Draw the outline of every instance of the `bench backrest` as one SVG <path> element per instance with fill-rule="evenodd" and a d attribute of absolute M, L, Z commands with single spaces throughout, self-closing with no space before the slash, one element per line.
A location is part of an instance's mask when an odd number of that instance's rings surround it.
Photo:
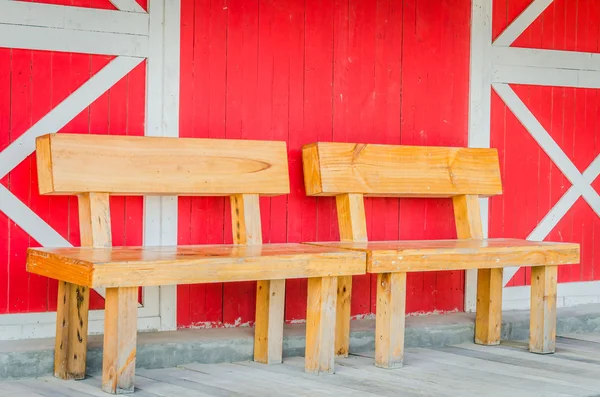
<path fill-rule="evenodd" d="M 233 241 L 237 244 L 262 244 L 259 195 L 277 195 L 290 193 L 286 142 L 213 139 L 198 139 L 67 134 L 50 134 L 37 138 L 36 152 L 40 193 L 54 195 L 78 195 L 82 246 L 111 247 L 109 195 L 167 195 L 230 196 L 233 230 Z"/>
<path fill-rule="evenodd" d="M 498 155 L 495 149 L 385 145 L 345 143 L 313 143 L 303 147 L 303 162 L 305 186 L 308 196 L 336 196 L 339 229 L 341 241 L 367 241 L 367 235 L 363 196 L 400 197 L 453 197 L 457 233 L 459 238 L 483 238 L 478 197 L 502 194 Z"/>
<path fill-rule="evenodd" d="M 355 193 L 371 196 L 394 197 L 449 197 L 467 194 L 488 196 L 502 193 L 497 151 L 493 149 L 406 146 L 344 143 L 315 143 L 303 147 L 303 161 L 306 191 L 308 195 L 319 196 L 333 196 L 350 193 Z"/>
<path fill-rule="evenodd" d="M 85 192 L 102 192 L 118 195 L 179 195 L 224 196 L 235 194 L 279 195 L 289 193 L 287 151 L 285 142 L 211 139 L 170 138 L 67 134 L 49 134 L 37 139 L 37 154 L 40 189 L 41 194 L 77 194 Z"/>

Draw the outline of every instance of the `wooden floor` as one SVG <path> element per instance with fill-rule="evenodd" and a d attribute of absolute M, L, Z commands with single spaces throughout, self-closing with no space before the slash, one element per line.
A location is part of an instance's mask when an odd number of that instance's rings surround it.
<path fill-rule="evenodd" d="M 250 362 L 211 365 L 191 364 L 177 368 L 137 371 L 135 396 L 201 397 L 206 396 L 442 396 L 546 396 L 600 396 L 600 334 L 584 334 L 558 337 L 557 353 L 552 355 L 535 355 L 527 352 L 525 342 L 504 342 L 500 346 L 488 347 L 466 344 L 438 349 L 408 349 L 403 369 L 385 370 L 373 367 L 373 353 L 336 360 L 336 374 L 325 376 L 306 375 L 303 371 L 303 357 L 288 358 L 283 365 L 267 366 Z M 0 396 L 108 396 L 99 390 L 100 381 L 99 377 L 90 377 L 82 381 L 61 381 L 50 377 L 0 382 Z"/>

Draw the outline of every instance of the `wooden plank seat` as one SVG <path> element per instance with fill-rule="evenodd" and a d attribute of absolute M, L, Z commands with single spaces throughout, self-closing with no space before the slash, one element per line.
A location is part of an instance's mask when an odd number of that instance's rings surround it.
<path fill-rule="evenodd" d="M 428 240 L 349 242 L 329 242 L 307 243 L 319 246 L 337 249 L 344 249 L 367 253 L 367 273 L 442 271 L 459 269 L 500 268 L 512 266 L 528 266 L 559 265 L 571 261 L 579 256 L 579 244 L 568 243 L 536 242 L 526 240 L 498 238 L 494 239 Z"/>
<path fill-rule="evenodd" d="M 317 277 L 332 277 L 365 273 L 365 255 L 333 248 L 289 243 L 291 244 L 269 244 L 249 246 L 229 245 L 203 245 L 181 246 L 91 248 L 86 247 L 66 248 L 42 248 L 29 250 L 27 260 L 27 268 L 29 272 L 92 288 L 101 288 L 149 286 L 222 282 L 270 280 Z"/>
<path fill-rule="evenodd" d="M 448 270 L 477 270 L 477 299 L 475 333 L 475 344 L 497 345 L 500 341 L 503 279 L 503 268 L 511 266 L 530 266 L 532 272 L 530 334 L 529 350 L 538 353 L 551 353 L 555 351 L 557 265 L 579 263 L 580 245 L 569 243 L 537 242 L 514 239 L 484 239 L 479 203 L 479 198 L 502 194 L 498 157 L 496 149 L 429 147 L 343 143 L 314 143 L 303 147 L 303 164 L 306 193 L 311 196 L 335 196 L 341 242 L 313 243 L 320 246 L 352 250 L 367 253 L 367 273 L 377 273 L 376 330 L 376 365 L 385 368 L 402 367 L 404 352 L 404 334 L 406 283 L 406 273 L 411 272 Z M 364 204 L 364 196 L 385 197 L 452 198 L 458 240 L 368 242 Z M 348 355 L 352 277 L 343 276 L 338 279 L 338 300 L 336 334 L 336 354 Z"/>
<path fill-rule="evenodd" d="M 285 142 L 86 135 L 74 134 L 48 134 L 37 139 L 36 150 L 40 194 L 78 195 L 81 248 L 33 248 L 28 250 L 27 271 L 59 280 L 57 307 L 57 333 L 55 347 L 55 376 L 65 379 L 81 379 L 85 377 L 90 288 L 106 287 L 102 385 L 104 391 L 115 394 L 134 392 L 138 296 L 138 287 L 174 284 L 257 280 L 254 355 L 255 361 L 272 364 L 282 362 L 285 279 L 308 277 L 306 372 L 333 372 L 337 276 L 365 273 L 365 253 L 299 244 L 262 244 L 259 196 L 289 194 L 287 152 Z M 112 247 L 109 195 L 158 195 L 229 196 L 234 245 L 203 246 Z"/>

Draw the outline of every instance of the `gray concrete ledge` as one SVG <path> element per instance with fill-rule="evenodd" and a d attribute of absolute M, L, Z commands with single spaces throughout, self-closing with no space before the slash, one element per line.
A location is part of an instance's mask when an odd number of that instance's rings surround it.
<path fill-rule="evenodd" d="M 166 332 L 140 333 L 138 337 L 137 358 L 137 367 L 150 369 L 171 367 L 192 362 L 214 363 L 251 360 L 253 351 L 253 328 L 230 328 L 228 329 L 191 329 Z M 407 318 L 406 347 L 438 347 L 472 341 L 474 336 L 474 314 L 455 313 L 442 315 L 412 316 Z M 0 379 L 44 376 L 53 374 L 53 357 L 54 339 L 33 339 L 18 341 L 0 341 Z M 600 305 L 595 304 L 563 309 L 558 309 L 557 334 L 600 332 Z M 529 312 L 503 312 L 502 340 L 527 340 L 529 332 Z M 370 319 L 353 320 L 351 335 L 351 352 L 357 353 L 374 350 L 374 320 Z M 305 333 L 305 324 L 286 325 L 284 336 L 284 357 L 304 355 Z M 88 373 L 97 373 L 101 372 L 102 346 L 102 336 L 97 335 L 89 337 L 88 364 Z"/>

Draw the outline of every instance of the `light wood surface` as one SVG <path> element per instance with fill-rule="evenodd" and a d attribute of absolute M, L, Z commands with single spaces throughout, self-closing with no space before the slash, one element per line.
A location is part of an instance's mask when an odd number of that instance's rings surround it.
<path fill-rule="evenodd" d="M 86 193 L 78 196 L 78 208 L 80 227 L 80 232 L 81 246 L 86 247 L 92 247 L 99 248 L 112 246 L 111 225 L 109 198 L 108 193 Z"/>
<path fill-rule="evenodd" d="M 262 280 L 257 282 L 256 308 L 254 338 L 254 361 L 267 364 L 278 364 L 282 362 L 283 352 L 283 333 L 285 306 L 285 280 Z"/>
<path fill-rule="evenodd" d="M 314 374 L 329 373 L 334 373 L 336 312 L 337 289 L 337 283 L 338 279 L 335 277 L 322 277 L 308 279 L 307 321 L 306 332 L 305 372 Z"/>
<path fill-rule="evenodd" d="M 500 341 L 502 312 L 503 268 L 468 269 L 467 271 L 477 271 L 477 298 L 476 302 L 475 343 L 487 345 L 497 345 Z M 484 237 L 478 196 L 472 195 L 453 196 L 453 205 L 458 239 L 475 239 L 482 240 Z"/>
<path fill-rule="evenodd" d="M 87 346 L 87 337 L 89 302 L 89 288 L 75 284 L 59 281 L 58 286 L 57 322 L 56 329 L 54 364 L 54 375 L 59 378 L 64 379 L 82 379 L 85 377 Z"/>
<path fill-rule="evenodd" d="M 453 197 L 453 207 L 458 240 L 459 239 L 484 239 L 482 225 L 479 202 L 479 197 L 475 195 L 461 195 Z"/>
<path fill-rule="evenodd" d="M 246 245 L 262 245 L 262 235 L 259 196 L 256 194 L 238 194 L 230 196 L 230 203 L 232 223 L 233 244 Z"/>
<path fill-rule="evenodd" d="M 58 279 L 57 317 L 54 362 L 55 376 L 64 379 L 83 379 L 85 375 L 87 348 L 89 297 L 90 291 L 88 287 L 91 280 L 87 277 L 80 278 L 78 269 L 67 269 L 63 270 L 74 273 L 73 279 Z M 110 215 L 108 194 L 101 194 L 91 193 L 78 196 L 78 201 L 81 245 L 85 247 L 106 247 L 111 245 Z"/>
<path fill-rule="evenodd" d="M 404 356 L 405 316 L 406 298 L 406 273 L 397 272 L 395 273 L 383 273 L 377 275 L 377 295 L 376 318 L 375 345 L 375 365 L 382 368 L 397 368 L 402 367 Z"/>
<path fill-rule="evenodd" d="M 364 205 L 364 199 L 362 194 L 343 194 L 336 197 L 336 202 L 340 240 L 348 242 L 360 242 L 367 241 L 367 232 Z M 352 286 L 352 276 L 344 276 L 338 278 L 337 294 L 335 350 L 336 355 L 347 357 L 349 352 Z"/>
<path fill-rule="evenodd" d="M 75 194 L 87 192 L 103 192 L 122 195 L 211 195 L 224 196 L 240 193 L 275 195 L 290 193 L 286 142 L 240 140 L 118 136 L 73 134 L 50 134 L 38 138 L 36 152 L 41 194 Z"/>
<path fill-rule="evenodd" d="M 367 232 L 364 202 L 364 198 L 362 194 L 344 194 L 336 196 L 336 202 L 340 240 L 343 241 L 356 242 L 367 241 Z"/>
<path fill-rule="evenodd" d="M 105 310 L 104 343 L 103 350 L 102 390 L 108 393 L 115 394 L 134 393 L 136 353 L 137 329 L 138 294 L 138 287 L 127 287 L 125 288 L 110 288 L 106 289 Z"/>
<path fill-rule="evenodd" d="M 279 280 L 261 280 L 257 282 L 254 345 L 254 360 L 266 364 L 282 363 L 283 332 L 285 301 L 285 279 Z M 239 194 L 230 196 L 230 202 L 232 222 L 233 243 L 239 245 L 262 245 L 262 236 L 259 197 L 257 194 Z"/>
<path fill-rule="evenodd" d="M 499 268 L 509 266 L 530 266 L 572 264 L 579 263 L 579 245 L 571 243 L 535 242 L 526 240 L 512 239 L 466 239 L 462 240 L 423 240 L 352 242 L 325 242 L 305 243 L 309 245 L 314 245 L 336 249 L 345 249 L 367 253 L 367 272 L 372 273 L 432 271 L 479 268 Z"/>
<path fill-rule="evenodd" d="M 558 266 L 540 266 L 531 268 L 531 293 L 530 326 L 530 337 L 529 348 L 531 352 L 544 354 L 555 352 L 556 326 L 557 273 L 558 271 Z"/>
<path fill-rule="evenodd" d="M 477 296 L 476 311 L 475 333 L 474 342 L 483 345 L 495 345 L 500 344 L 502 315 L 502 299 L 503 277 L 503 268 L 494 269 L 486 268 L 478 270 Z"/>
<path fill-rule="evenodd" d="M 305 188 L 308 195 L 325 196 L 332 196 L 349 193 L 360 193 L 370 196 L 403 197 L 448 197 L 464 194 L 487 196 L 501 194 L 502 190 L 497 151 L 493 149 L 407 146 L 348 143 L 318 142 L 303 147 L 303 161 Z"/>
<path fill-rule="evenodd" d="M 29 272 L 77 283 L 91 287 L 146 286 L 193 283 L 264 280 L 365 274 L 365 253 L 303 244 L 267 244 L 249 246 L 237 245 L 212 245 L 144 247 L 84 248 L 29 248 L 28 253 L 27 268 Z"/>

